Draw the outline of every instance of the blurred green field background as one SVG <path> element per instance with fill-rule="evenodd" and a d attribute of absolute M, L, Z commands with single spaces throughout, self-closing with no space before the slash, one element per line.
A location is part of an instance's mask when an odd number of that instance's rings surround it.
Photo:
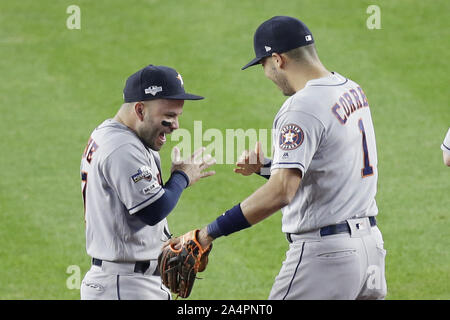
<path fill-rule="evenodd" d="M 0 299 L 79 299 L 79 290 L 67 289 L 68 266 L 80 266 L 81 278 L 91 265 L 85 251 L 84 227 L 79 168 L 81 154 L 92 130 L 105 119 L 113 116 L 121 104 L 123 84 L 130 74 L 148 64 L 172 66 L 182 73 L 186 90 L 206 96 L 204 101 L 186 103 L 180 126 L 191 131 L 195 120 L 202 120 L 203 129 L 271 128 L 274 116 L 285 99 L 258 66 L 244 72 L 239 70 L 253 55 L 253 33 L 261 22 L 275 15 L 290 15 L 302 19 L 313 32 L 320 57 L 327 68 L 351 78 L 363 87 L 369 99 L 376 132 L 379 161 L 379 225 L 384 235 L 387 258 L 388 299 L 450 299 L 449 217 L 450 205 L 450 169 L 443 165 L 440 147 L 450 124 L 449 91 L 449 1 L 342 1 L 326 0 L 262 1 L 238 0 L 152 1 L 23 0 L 0 2 L 0 138 L 2 150 L 0 160 Z M 248 230 L 216 240 L 208 269 L 197 282 L 190 299 L 266 299 L 284 258 L 287 243 L 281 231 L 281 216 L 280 212 Z M 215 165 L 217 174 L 187 190 L 169 219 L 172 233 L 179 234 L 208 223 L 218 215 L 249 195 L 264 182 L 260 177 L 239 177 L 232 172 L 233 165 Z M 367 6 L 377 4 L 381 10 L 381 30 L 369 30 L 366 26 Z M 66 8 L 73 3 L 81 8 L 81 30 L 68 30 Z M 164 178 L 168 178 L 170 167 L 170 150 L 177 142 L 169 141 L 162 151 Z"/>

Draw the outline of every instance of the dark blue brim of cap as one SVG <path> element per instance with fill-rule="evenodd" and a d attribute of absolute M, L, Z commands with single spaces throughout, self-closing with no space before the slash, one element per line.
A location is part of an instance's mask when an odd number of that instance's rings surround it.
<path fill-rule="evenodd" d="M 181 93 L 179 94 L 173 95 L 160 97 L 161 99 L 178 100 L 200 100 L 204 99 L 204 97 L 187 93 Z"/>
<path fill-rule="evenodd" d="M 243 67 L 240 69 L 243 70 L 251 66 L 253 66 L 257 64 L 264 58 L 266 57 L 257 57 L 255 58 L 248 63 Z"/>

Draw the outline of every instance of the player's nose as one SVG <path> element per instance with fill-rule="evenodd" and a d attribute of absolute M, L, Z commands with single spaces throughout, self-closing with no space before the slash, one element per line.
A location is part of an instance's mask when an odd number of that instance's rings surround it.
<path fill-rule="evenodd" d="M 177 118 L 175 119 L 173 119 L 175 120 L 171 122 L 170 129 L 173 131 L 179 128 L 179 123 Z"/>

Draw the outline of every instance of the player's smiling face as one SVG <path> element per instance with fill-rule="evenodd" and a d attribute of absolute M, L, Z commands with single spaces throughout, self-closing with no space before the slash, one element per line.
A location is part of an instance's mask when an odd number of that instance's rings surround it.
<path fill-rule="evenodd" d="M 167 140 L 167 134 L 171 134 L 174 130 L 178 129 L 179 125 L 178 118 L 182 113 L 182 109 L 184 104 L 184 100 L 179 100 L 157 99 L 159 100 L 145 101 L 144 116 L 137 130 L 138 135 L 148 147 L 158 152 Z"/>

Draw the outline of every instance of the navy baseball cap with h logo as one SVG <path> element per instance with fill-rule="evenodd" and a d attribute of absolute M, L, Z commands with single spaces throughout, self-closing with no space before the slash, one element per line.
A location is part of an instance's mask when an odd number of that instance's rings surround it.
<path fill-rule="evenodd" d="M 295 18 L 287 16 L 275 16 L 261 24 L 257 29 L 254 35 L 254 49 L 256 57 L 243 67 L 242 70 L 254 65 L 259 64 L 262 59 L 272 55 L 272 53 L 283 53 L 296 48 L 312 44 L 314 41 L 313 37 L 309 29 L 303 22 Z"/>
<path fill-rule="evenodd" d="M 131 102 L 144 101 L 158 99 L 189 100 L 197 100 L 204 99 L 204 97 L 192 94 L 186 93 L 184 89 L 184 83 L 180 74 L 175 70 L 169 67 L 161 66 L 148 65 L 130 76 L 127 80 L 123 92 L 124 102 Z"/>

